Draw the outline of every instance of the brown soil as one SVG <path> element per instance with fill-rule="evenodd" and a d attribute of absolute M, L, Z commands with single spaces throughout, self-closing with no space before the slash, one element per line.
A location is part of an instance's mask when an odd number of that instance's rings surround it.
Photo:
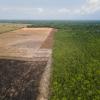
<path fill-rule="evenodd" d="M 29 58 L 29 55 L 33 55 L 35 53 L 32 51 L 35 51 L 39 49 L 49 34 L 50 31 L 51 33 L 52 28 L 23 28 L 18 30 L 10 32 L 9 32 L 5 34 L 0 34 L 0 56 L 6 56 L 10 57 L 8 56 L 17 57 L 22 57 L 24 53 L 25 58 L 26 57 L 28 56 Z M 31 48 L 31 52 L 30 50 Z"/>
<path fill-rule="evenodd" d="M 45 48 L 46 49 L 52 49 L 53 45 L 53 37 L 55 30 L 53 28 L 52 30 L 49 34 L 47 38 L 44 42 L 41 47 L 41 49 Z"/>
<path fill-rule="evenodd" d="M 45 60 L 44 62 L 39 62 L 41 61 L 34 62 L 30 62 L 14 60 L 7 60 L 1 59 L 0 62 L 0 100 L 36 100 L 37 96 L 39 93 L 38 89 L 40 80 L 45 68 L 46 64 Z"/>

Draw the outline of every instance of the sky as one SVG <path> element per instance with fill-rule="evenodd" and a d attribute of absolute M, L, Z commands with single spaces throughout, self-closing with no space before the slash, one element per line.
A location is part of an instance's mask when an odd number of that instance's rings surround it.
<path fill-rule="evenodd" d="M 0 19 L 7 19 L 12 20 L 10 19 L 27 20 L 100 20 L 100 0 L 0 0 Z"/>

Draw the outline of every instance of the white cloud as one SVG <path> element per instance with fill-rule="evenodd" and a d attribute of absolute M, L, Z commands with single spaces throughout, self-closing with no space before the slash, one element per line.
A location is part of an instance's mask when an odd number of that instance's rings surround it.
<path fill-rule="evenodd" d="M 42 8 L 37 8 L 38 12 L 42 13 L 43 11 L 44 13 L 44 9 Z"/>
<path fill-rule="evenodd" d="M 0 7 L 0 11 L 5 12 L 14 12 L 12 11 L 16 12 L 29 13 L 35 13 L 35 14 L 39 13 L 43 13 L 44 11 L 44 9 L 43 8 L 39 8 L 25 7 Z"/>
<path fill-rule="evenodd" d="M 70 9 L 62 8 L 57 11 L 60 13 L 70 13 Z"/>
<path fill-rule="evenodd" d="M 88 14 L 93 13 L 99 10 L 100 10 L 100 0 L 87 0 L 86 4 L 82 6 L 81 11 L 82 14 Z"/>
<path fill-rule="evenodd" d="M 56 8 L 57 9 L 51 8 L 47 8 L 47 9 L 39 7 L 36 8 L 32 7 L 0 7 L 0 12 L 2 12 L 7 13 L 5 12 L 10 13 L 14 13 L 12 12 L 16 13 L 16 12 L 20 14 L 26 14 L 31 16 L 35 15 L 34 16 L 40 15 L 45 17 L 46 16 L 52 16 L 50 15 L 57 16 L 63 16 L 63 14 L 66 15 L 64 14 L 69 15 L 85 15 L 93 13 L 95 13 L 95 12 L 100 10 L 100 0 L 85 0 L 83 1 L 87 1 L 79 8 L 74 9 L 65 7 L 66 8 L 58 8 L 60 9 Z"/>
<path fill-rule="evenodd" d="M 59 13 L 72 14 L 70 15 L 75 14 L 85 15 L 88 14 L 95 13 L 95 12 L 100 10 L 100 0 L 86 0 L 86 3 L 85 4 L 80 7 L 82 8 L 70 9 L 66 8 L 62 8 L 58 10 Z"/>
<path fill-rule="evenodd" d="M 93 3 L 91 4 L 97 3 L 100 1 L 98 0 L 87 0 L 88 3 Z"/>

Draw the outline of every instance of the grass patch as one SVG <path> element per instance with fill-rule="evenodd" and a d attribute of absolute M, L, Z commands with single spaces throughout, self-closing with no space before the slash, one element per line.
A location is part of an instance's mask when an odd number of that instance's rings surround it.
<path fill-rule="evenodd" d="M 53 71 L 51 87 L 51 100 L 100 100 L 100 86 L 99 88 L 100 82 L 100 41 L 100 25 L 90 25 L 87 24 L 83 25 L 74 25 L 66 26 L 58 30 L 55 34 L 53 54 Z"/>
<path fill-rule="evenodd" d="M 0 34 L 11 31 L 19 29 L 23 27 L 25 25 L 15 24 L 0 24 Z"/>

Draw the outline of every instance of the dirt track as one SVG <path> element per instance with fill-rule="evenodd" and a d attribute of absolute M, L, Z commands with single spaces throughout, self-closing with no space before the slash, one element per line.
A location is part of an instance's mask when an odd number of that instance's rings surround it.
<path fill-rule="evenodd" d="M 19 30 L 3 34 L 0 35 L 0 81 L 1 79 L 0 86 L 0 100 L 36 100 L 37 97 L 39 93 L 39 87 L 41 78 L 47 63 L 50 56 L 51 56 L 52 48 L 51 50 L 52 45 L 53 35 L 52 28 L 33 28 L 27 29 L 29 28 L 24 28 Z"/>

